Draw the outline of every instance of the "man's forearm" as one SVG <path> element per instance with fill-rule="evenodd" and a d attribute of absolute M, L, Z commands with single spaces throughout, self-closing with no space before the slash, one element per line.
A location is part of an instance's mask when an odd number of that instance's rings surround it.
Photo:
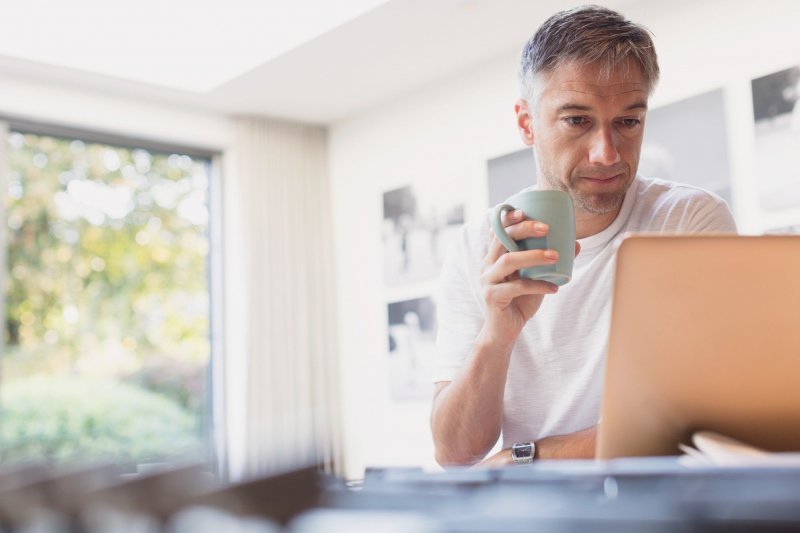
<path fill-rule="evenodd" d="M 464 465 L 473 464 L 481 460 L 495 444 L 501 431 L 503 416 L 503 399 L 511 352 L 515 339 L 495 339 L 483 331 L 478 337 L 475 348 L 464 371 L 440 392 L 434 401 L 431 418 L 432 432 L 436 450 L 436 460 L 443 465 Z"/>
<path fill-rule="evenodd" d="M 566 435 L 562 435 L 547 437 L 537 442 L 537 459 L 583 459 L 594 458 L 595 453 L 596 433 L 596 426 L 590 428 Z"/>
<path fill-rule="evenodd" d="M 570 434 L 547 437 L 536 441 L 536 460 L 561 459 L 590 459 L 595 457 L 596 426 Z M 509 466 L 514 464 L 510 448 L 506 448 L 481 462 L 477 467 L 495 468 Z"/>

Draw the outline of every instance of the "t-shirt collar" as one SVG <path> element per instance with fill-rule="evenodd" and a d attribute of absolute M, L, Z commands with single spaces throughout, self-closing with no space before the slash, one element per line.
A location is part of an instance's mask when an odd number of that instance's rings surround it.
<path fill-rule="evenodd" d="M 625 195 L 622 206 L 618 215 L 610 225 L 599 233 L 578 240 L 581 246 L 581 252 L 579 257 L 585 254 L 589 255 L 602 248 L 614 238 L 623 228 L 627 222 L 633 209 L 635 199 L 639 184 L 638 176 L 632 183 Z"/>

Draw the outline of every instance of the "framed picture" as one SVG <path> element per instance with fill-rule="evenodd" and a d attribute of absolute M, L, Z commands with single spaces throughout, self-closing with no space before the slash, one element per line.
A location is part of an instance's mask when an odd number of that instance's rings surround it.
<path fill-rule="evenodd" d="M 800 97 L 800 65 L 768 75 L 751 81 L 755 127 L 755 152 L 761 203 L 763 209 L 772 210 L 800 206 L 800 167 L 796 163 L 798 148 L 800 144 L 800 106 L 797 101 Z"/>
<path fill-rule="evenodd" d="M 430 184 L 407 186 L 385 192 L 383 196 L 383 222 L 382 233 L 385 280 L 387 285 L 395 286 L 403 283 L 437 278 L 445 254 L 445 244 L 456 235 L 464 221 L 464 201 L 454 192 L 450 191 L 446 184 L 435 183 L 432 179 Z"/>
<path fill-rule="evenodd" d="M 775 234 L 779 235 L 792 234 L 800 234 L 800 224 L 796 224 L 798 225 L 780 227 L 771 229 L 765 232 L 767 234 Z"/>
<path fill-rule="evenodd" d="M 388 346 L 390 394 L 393 400 L 431 399 L 433 388 L 430 371 L 435 351 L 436 321 L 436 309 L 434 301 L 430 296 L 391 303 L 387 305 L 388 317 Z"/>
<path fill-rule="evenodd" d="M 537 172 L 534 154 L 532 148 L 525 148 L 499 157 L 488 160 L 488 195 L 490 207 L 503 203 L 506 199 L 522 190 L 535 185 L 537 178 Z"/>
<path fill-rule="evenodd" d="M 731 200 L 730 163 L 730 152 L 727 141 L 727 129 L 723 90 L 719 89 L 648 110 L 638 172 L 644 176 L 664 179 L 696 186 L 718 194 L 730 204 Z"/>

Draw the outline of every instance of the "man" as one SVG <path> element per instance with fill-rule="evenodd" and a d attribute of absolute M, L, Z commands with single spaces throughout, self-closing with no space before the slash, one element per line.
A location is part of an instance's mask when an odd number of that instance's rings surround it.
<path fill-rule="evenodd" d="M 435 391 L 431 421 L 437 461 L 443 465 L 470 465 L 482 460 L 503 434 L 503 450 L 483 462 L 492 465 L 512 464 L 512 444 L 516 463 L 541 458 L 590 458 L 594 453 L 609 323 L 614 249 L 621 235 L 626 231 L 686 232 L 735 232 L 735 223 L 723 200 L 698 188 L 636 176 L 648 100 L 660 72 L 649 31 L 613 11 L 597 6 L 586 6 L 556 14 L 542 25 L 523 50 L 520 69 L 521 98 L 515 105 L 518 129 L 524 143 L 533 147 L 538 169 L 538 188 L 566 190 L 574 201 L 578 244 L 572 282 L 560 288 L 546 282 L 520 279 L 517 269 L 555 262 L 556 252 L 548 249 L 508 253 L 490 231 L 488 217 L 464 227 L 460 240 L 454 244 L 443 268 L 440 288 Z M 549 228 L 535 221 L 524 221 L 521 212 L 511 212 L 503 221 L 513 239 L 545 236 Z"/>

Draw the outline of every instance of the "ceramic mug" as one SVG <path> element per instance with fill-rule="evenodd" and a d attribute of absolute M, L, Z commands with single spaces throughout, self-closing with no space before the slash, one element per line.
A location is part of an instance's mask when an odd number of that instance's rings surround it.
<path fill-rule="evenodd" d="M 492 227 L 497 237 L 509 252 L 538 249 L 555 249 L 559 254 L 557 263 L 526 268 L 519 271 L 521 277 L 549 282 L 561 286 L 571 281 L 574 260 L 576 235 L 574 209 L 571 197 L 565 192 L 557 190 L 527 190 L 510 197 L 506 202 L 495 207 L 491 216 Z M 548 235 L 540 238 L 528 238 L 515 241 L 508 236 L 502 224 L 502 213 L 519 209 L 525 213 L 525 220 L 534 220 L 545 223 L 549 226 Z"/>

